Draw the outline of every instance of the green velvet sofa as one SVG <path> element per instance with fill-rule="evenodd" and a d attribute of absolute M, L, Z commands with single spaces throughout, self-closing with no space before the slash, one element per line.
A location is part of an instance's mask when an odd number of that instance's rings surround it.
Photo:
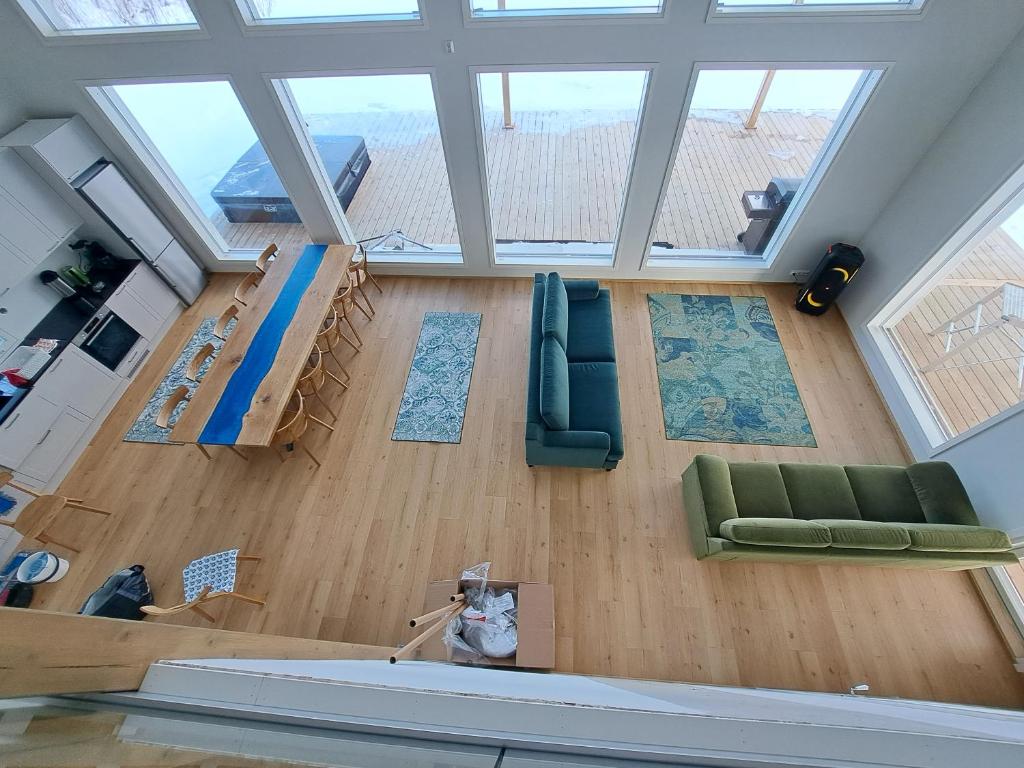
<path fill-rule="evenodd" d="M 838 563 L 959 570 L 1017 562 L 1007 535 L 1004 531 L 982 527 L 956 471 L 946 462 L 924 462 L 907 467 L 750 462 L 730 462 L 718 456 L 699 454 L 683 474 L 683 500 L 692 542 L 698 558 L 828 564 Z"/>
<path fill-rule="evenodd" d="M 563 280 L 554 272 L 548 275 L 536 274 L 533 292 L 532 320 L 526 408 L 525 450 L 527 464 L 610 469 L 615 468 L 623 456 L 623 442 L 609 290 L 601 288 L 596 280 Z"/>

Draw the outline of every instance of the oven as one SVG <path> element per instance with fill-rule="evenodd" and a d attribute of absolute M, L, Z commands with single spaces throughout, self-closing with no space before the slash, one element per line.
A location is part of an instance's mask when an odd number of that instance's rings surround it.
<path fill-rule="evenodd" d="M 113 372 L 127 358 L 142 336 L 108 307 L 103 307 L 91 318 L 80 333 L 71 342 Z"/>

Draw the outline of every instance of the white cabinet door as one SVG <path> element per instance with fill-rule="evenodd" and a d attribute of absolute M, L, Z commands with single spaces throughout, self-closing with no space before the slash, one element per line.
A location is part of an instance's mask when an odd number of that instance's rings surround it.
<path fill-rule="evenodd" d="M 0 295 L 17 284 L 32 271 L 37 264 L 6 240 L 0 232 Z"/>
<path fill-rule="evenodd" d="M 149 310 L 163 322 L 169 317 L 179 305 L 179 300 L 177 296 L 157 274 L 154 270 L 147 265 L 141 265 L 133 273 L 129 289 L 141 303 L 147 306 Z"/>
<path fill-rule="evenodd" d="M 83 222 L 76 212 L 59 197 L 32 169 L 14 150 L 0 148 L 0 186 L 22 211 L 24 216 L 31 219 L 50 235 L 49 242 L 49 251 L 69 237 Z"/>
<path fill-rule="evenodd" d="M 75 116 L 67 120 L 38 140 L 34 145 L 35 150 L 43 157 L 66 182 L 71 183 L 86 170 L 99 161 L 107 154 L 107 150 L 80 116 Z"/>
<path fill-rule="evenodd" d="M 86 416 L 95 417 L 113 394 L 120 379 L 111 371 L 90 357 L 76 346 L 68 346 L 43 374 L 33 388 L 34 392 L 52 402 L 71 407 Z"/>
<path fill-rule="evenodd" d="M 10 247 L 16 249 L 33 264 L 41 263 L 58 243 L 53 235 L 34 219 L 26 215 L 24 210 L 4 188 L 0 186 L 0 231 Z"/>
<path fill-rule="evenodd" d="M 163 319 L 155 313 L 133 288 L 133 283 L 137 280 L 146 281 L 146 273 L 151 273 L 150 267 L 140 262 L 122 285 L 118 287 L 112 296 L 107 299 L 106 305 L 144 337 L 148 339 L 154 339 L 159 331 L 163 324 Z"/>
<path fill-rule="evenodd" d="M 28 394 L 0 427 L 0 465 L 12 468 L 18 468 L 24 460 L 44 439 L 60 412 L 61 408 L 45 399 L 33 391 Z"/>
<path fill-rule="evenodd" d="M 29 454 L 17 468 L 18 472 L 34 479 L 44 486 L 56 472 L 70 453 L 72 449 L 88 428 L 91 420 L 86 416 L 70 408 L 64 408 L 31 449 Z"/>

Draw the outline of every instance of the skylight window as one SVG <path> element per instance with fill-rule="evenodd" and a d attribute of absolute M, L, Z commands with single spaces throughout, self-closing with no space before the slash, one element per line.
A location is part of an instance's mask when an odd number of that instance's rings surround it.
<path fill-rule="evenodd" d="M 22 8 L 44 35 L 53 36 L 130 33 L 135 32 L 189 30 L 199 29 L 199 24 L 187 0 L 18 0 Z"/>
<path fill-rule="evenodd" d="M 558 17 L 657 14 L 662 10 L 662 2 L 658 0 L 469 0 L 472 18 Z"/>
<path fill-rule="evenodd" d="M 774 15 L 779 14 L 816 14 L 823 15 L 834 14 L 895 13 L 918 12 L 927 0 L 714 0 L 712 7 L 712 16 L 740 16 L 752 14 Z"/>
<path fill-rule="evenodd" d="M 421 18 L 418 0 L 237 0 L 246 23 L 255 25 L 360 23 L 417 21 Z"/>

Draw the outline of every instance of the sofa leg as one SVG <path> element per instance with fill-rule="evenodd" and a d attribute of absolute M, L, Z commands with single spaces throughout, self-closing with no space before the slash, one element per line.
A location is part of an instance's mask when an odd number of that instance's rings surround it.
<path fill-rule="evenodd" d="M 608 472 L 612 471 L 613 468 L 605 468 L 605 471 Z"/>

